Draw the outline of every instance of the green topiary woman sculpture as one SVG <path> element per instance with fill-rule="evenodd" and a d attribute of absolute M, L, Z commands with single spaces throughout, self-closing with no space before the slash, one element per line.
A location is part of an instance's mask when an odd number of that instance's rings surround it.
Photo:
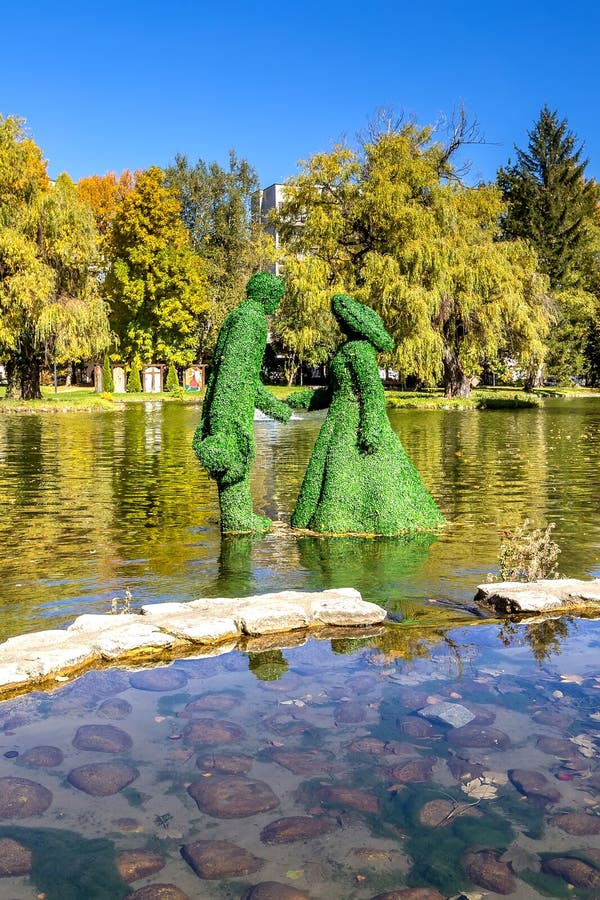
<path fill-rule="evenodd" d="M 392 535 L 404 532 L 437 529 L 444 520 L 390 424 L 386 413 L 384 391 L 379 375 L 376 356 L 378 351 L 391 351 L 394 345 L 375 310 L 343 294 L 336 294 L 332 300 L 332 310 L 347 339 L 331 360 L 331 386 L 291 395 L 286 402 L 295 408 L 316 409 L 329 407 L 329 412 L 316 441 L 291 521 L 292 527 L 328 534 Z"/>
<path fill-rule="evenodd" d="M 254 409 L 258 409 L 271 418 L 286 422 L 291 414 L 291 408 L 279 400 L 262 385 L 259 377 L 267 340 L 267 314 L 275 313 L 285 289 L 283 279 L 268 273 L 258 273 L 250 278 L 247 284 L 247 299 L 226 317 L 217 340 L 212 371 L 208 380 L 201 420 L 193 439 L 194 452 L 218 486 L 222 532 L 233 533 L 266 532 L 273 526 L 269 518 L 253 514 L 249 477 L 256 448 L 253 433 Z"/>

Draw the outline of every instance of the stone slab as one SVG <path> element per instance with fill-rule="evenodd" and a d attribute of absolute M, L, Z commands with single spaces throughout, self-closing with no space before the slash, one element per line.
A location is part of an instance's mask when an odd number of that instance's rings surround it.
<path fill-rule="evenodd" d="M 483 608 L 503 614 L 537 613 L 548 612 L 568 612 L 576 609 L 600 612 L 600 578 L 588 581 L 575 579 L 545 579 L 533 582 L 503 582 L 482 584 L 478 586 L 475 599 Z"/>
<path fill-rule="evenodd" d="M 455 728 L 464 726 L 473 721 L 477 717 L 462 704 L 446 702 L 438 702 L 440 703 L 431 704 L 418 711 L 418 715 L 424 718 L 429 719 L 438 720 Z"/>
<path fill-rule="evenodd" d="M 203 655 L 210 653 L 219 654 L 252 641 L 266 641 L 277 647 L 303 641 L 309 632 L 321 640 L 347 635 L 349 630 L 379 627 L 386 615 L 385 610 L 375 604 L 363 601 L 358 591 L 349 588 L 317 592 L 287 591 L 242 598 L 203 598 L 187 603 L 162 603 L 144 606 L 141 611 L 118 614 L 83 614 L 66 629 L 55 629 L 11 638 L 0 645 L 0 694 L 39 685 L 51 679 L 62 680 L 100 661 L 129 661 L 137 657 L 181 650 L 187 656 L 192 647 L 201 645 Z"/>

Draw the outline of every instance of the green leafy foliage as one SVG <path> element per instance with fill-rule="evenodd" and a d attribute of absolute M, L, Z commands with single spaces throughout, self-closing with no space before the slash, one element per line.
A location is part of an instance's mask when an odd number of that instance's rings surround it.
<path fill-rule="evenodd" d="M 108 355 L 105 355 L 103 363 L 102 380 L 104 393 L 111 394 L 114 392 L 114 383 L 110 361 Z"/>
<path fill-rule="evenodd" d="M 328 534 L 370 534 L 391 535 L 407 531 L 430 530 L 442 526 L 443 518 L 392 428 L 386 415 L 384 393 L 378 370 L 376 351 L 391 351 L 393 343 L 376 311 L 341 293 L 332 299 L 333 312 L 348 338 L 331 361 L 331 389 L 291 395 L 290 404 L 312 409 L 329 404 L 329 411 L 315 444 L 292 519 L 293 527 Z"/>
<path fill-rule="evenodd" d="M 280 649 L 261 652 L 248 652 L 248 669 L 255 675 L 257 679 L 264 681 L 272 681 L 277 680 L 288 671 L 289 665 Z"/>
<path fill-rule="evenodd" d="M 267 339 L 267 314 L 274 313 L 284 292 L 283 280 L 268 273 L 258 273 L 250 278 L 246 287 L 247 297 L 226 319 L 220 331 L 215 350 L 215 361 L 208 380 L 200 423 L 194 435 L 193 448 L 198 458 L 218 486 L 221 515 L 221 531 L 226 532 L 263 532 L 271 529 L 270 519 L 253 514 L 249 480 L 250 469 L 255 453 L 253 422 L 255 408 L 280 421 L 286 422 L 292 413 L 290 407 L 280 401 L 261 384 L 259 377 Z"/>
<path fill-rule="evenodd" d="M 433 140 L 431 129 L 421 129 L 412 124 L 374 134 L 356 151 L 344 146 L 311 157 L 300 174 L 286 185 L 285 199 L 278 214 L 278 227 L 288 255 L 318 260 L 311 272 L 312 290 L 342 289 L 377 309 L 397 346 L 383 359 L 386 364 L 429 385 L 443 378 L 447 396 L 469 395 L 472 378 L 481 372 L 483 364 L 506 354 L 525 362 L 542 355 L 550 315 L 544 301 L 547 280 L 537 272 L 537 256 L 521 241 L 499 241 L 499 218 L 503 210 L 500 192 L 495 186 L 466 187 L 459 182 L 451 159 L 461 142 L 444 145 Z"/>
<path fill-rule="evenodd" d="M 125 360 L 132 360 L 135 355 L 144 363 L 169 360 L 179 365 L 187 365 L 195 358 L 198 348 L 200 321 L 208 306 L 205 267 L 190 245 L 189 237 L 180 217 L 180 204 L 174 192 L 164 187 L 164 173 L 158 167 L 152 167 L 138 177 L 135 187 L 117 205 L 105 243 L 108 269 L 103 289 L 111 307 L 111 324 L 120 341 L 121 352 Z"/>

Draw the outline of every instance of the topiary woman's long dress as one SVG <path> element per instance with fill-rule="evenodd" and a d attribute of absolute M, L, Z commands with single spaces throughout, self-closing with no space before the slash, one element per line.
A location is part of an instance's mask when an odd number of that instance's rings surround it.
<path fill-rule="evenodd" d="M 316 441 L 291 522 L 293 527 L 321 533 L 340 534 L 344 533 L 390 535 L 407 531 L 432 530 L 443 524 L 443 518 L 389 422 L 386 411 L 384 391 L 379 375 L 375 346 L 368 340 L 358 338 L 347 341 L 331 360 L 331 384 L 329 388 L 315 391 L 306 402 L 296 404 L 311 409 L 329 407 L 329 412 Z"/>

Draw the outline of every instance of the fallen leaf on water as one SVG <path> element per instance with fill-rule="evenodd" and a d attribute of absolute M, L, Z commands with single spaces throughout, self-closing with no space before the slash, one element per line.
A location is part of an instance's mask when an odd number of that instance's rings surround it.
<path fill-rule="evenodd" d="M 303 876 L 303 872 L 302 868 L 297 870 L 290 870 L 286 872 L 286 877 L 292 880 L 297 880 Z"/>
<path fill-rule="evenodd" d="M 576 674 L 564 674 L 560 676 L 563 683 L 571 683 L 575 684 L 580 685 L 582 684 L 584 680 L 583 676 Z"/>

